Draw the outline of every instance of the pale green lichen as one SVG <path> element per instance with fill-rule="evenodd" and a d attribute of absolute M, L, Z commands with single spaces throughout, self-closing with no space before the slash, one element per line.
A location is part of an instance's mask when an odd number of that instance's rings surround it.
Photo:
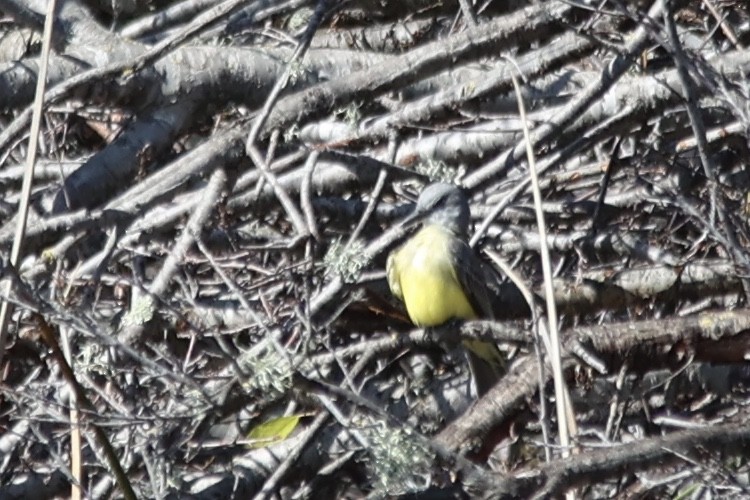
<path fill-rule="evenodd" d="M 370 469 L 372 473 L 376 490 L 385 496 L 400 495 L 421 491 L 428 487 L 430 478 L 429 469 L 434 459 L 433 454 L 413 435 L 407 431 L 389 426 L 381 422 L 364 429 L 370 445 L 369 452 L 371 456 Z"/>
<path fill-rule="evenodd" d="M 464 166 L 460 166 L 456 168 L 448 166 L 445 162 L 428 159 L 424 162 L 420 163 L 415 166 L 415 171 L 428 177 L 433 182 L 455 183 L 465 175 L 466 170 Z"/>
<path fill-rule="evenodd" d="M 323 260 L 323 263 L 327 271 L 337 273 L 345 283 L 352 283 L 356 281 L 361 271 L 367 264 L 369 260 L 365 250 L 365 246 L 361 241 L 355 240 L 348 244 L 343 243 L 341 240 L 336 240 L 330 246 Z"/>
<path fill-rule="evenodd" d="M 152 319 L 156 310 L 156 302 L 154 298 L 149 295 L 142 295 L 135 300 L 127 314 L 124 317 L 122 321 L 123 326 L 142 326 Z"/>
<path fill-rule="evenodd" d="M 334 115 L 342 117 L 342 121 L 351 126 L 357 126 L 362 118 L 361 105 L 357 103 L 353 102 L 348 105 L 342 108 L 335 110 Z"/>
<path fill-rule="evenodd" d="M 292 368 L 288 360 L 279 353 L 272 349 L 268 349 L 261 352 L 249 351 L 241 355 L 238 361 L 241 368 L 252 375 L 245 382 L 245 388 L 249 390 L 256 390 L 268 396 L 284 394 L 291 386 Z"/>

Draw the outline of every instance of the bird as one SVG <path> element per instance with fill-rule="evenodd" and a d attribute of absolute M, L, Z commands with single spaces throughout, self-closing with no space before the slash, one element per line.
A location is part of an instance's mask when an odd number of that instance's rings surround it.
<path fill-rule="evenodd" d="M 465 320 L 481 318 L 492 319 L 493 313 L 486 283 L 487 279 L 480 261 L 467 242 L 470 219 L 469 201 L 463 191 L 456 185 L 444 183 L 433 183 L 426 187 L 419 196 L 414 211 L 400 224 L 408 226 L 422 222 L 421 228 L 402 245 L 391 252 L 387 258 L 386 269 L 387 280 L 392 294 L 404 303 L 409 317 L 416 326 L 425 328 L 438 326 L 453 320 Z M 477 395 L 481 397 L 499 380 L 504 370 L 505 359 L 496 344 L 479 340 L 464 340 L 464 344 Z"/>

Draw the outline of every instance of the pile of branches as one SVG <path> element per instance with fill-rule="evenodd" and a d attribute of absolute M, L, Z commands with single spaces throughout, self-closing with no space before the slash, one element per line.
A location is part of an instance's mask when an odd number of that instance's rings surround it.
<path fill-rule="evenodd" d="M 563 1 L 301 0 L 110 2 L 67 0 L 49 18 L 49 1 L 0 0 L 0 234 L 3 322 L 0 337 L 0 498 L 50 498 L 81 489 L 87 497 L 208 498 L 248 497 L 321 498 L 399 495 L 422 497 L 628 496 L 748 496 L 748 382 L 750 263 L 748 139 L 750 132 L 750 10 L 744 0 Z M 457 182 L 470 194 L 475 250 L 503 278 L 493 285 L 495 319 L 415 330 L 384 282 L 385 258 L 407 236 L 399 224 L 426 183 Z M 472 391 L 460 340 L 493 339 L 508 356 L 507 375 L 478 401 Z M 546 340 L 554 298 L 564 371 L 555 397 Z M 539 175 L 543 229 L 534 208 L 530 164 Z M 543 291 L 542 246 L 551 250 L 552 286 Z M 556 421 L 564 414 L 571 445 L 561 450 Z M 554 399 L 567 401 L 567 413 L 554 413 Z M 35 85 L 45 70 L 47 89 Z"/>

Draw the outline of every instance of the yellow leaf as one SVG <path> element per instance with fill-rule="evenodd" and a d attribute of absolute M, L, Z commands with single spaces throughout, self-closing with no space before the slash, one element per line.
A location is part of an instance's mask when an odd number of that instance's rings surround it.
<path fill-rule="evenodd" d="M 253 428 L 248 435 L 250 442 L 249 446 L 253 448 L 260 448 L 276 444 L 284 440 L 294 431 L 304 414 L 285 416 L 272 419 Z"/>

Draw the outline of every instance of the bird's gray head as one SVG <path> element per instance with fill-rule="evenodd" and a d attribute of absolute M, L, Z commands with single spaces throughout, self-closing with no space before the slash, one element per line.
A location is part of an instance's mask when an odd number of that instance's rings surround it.
<path fill-rule="evenodd" d="M 434 183 L 425 188 L 420 195 L 417 202 L 414 216 L 420 220 L 425 220 L 438 225 L 458 235 L 463 236 L 467 235 L 470 219 L 470 211 L 467 197 L 461 189 L 454 185 L 443 183 Z"/>

